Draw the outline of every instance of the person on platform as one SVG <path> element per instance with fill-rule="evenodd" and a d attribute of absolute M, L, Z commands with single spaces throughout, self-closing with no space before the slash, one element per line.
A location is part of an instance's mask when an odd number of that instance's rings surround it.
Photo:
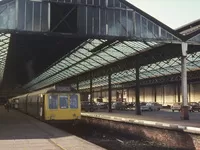
<path fill-rule="evenodd" d="M 6 110 L 9 112 L 10 106 L 9 102 L 8 102 L 4 104 Z"/>

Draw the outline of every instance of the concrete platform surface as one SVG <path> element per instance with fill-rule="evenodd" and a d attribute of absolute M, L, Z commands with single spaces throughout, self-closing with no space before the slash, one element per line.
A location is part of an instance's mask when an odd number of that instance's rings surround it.
<path fill-rule="evenodd" d="M 190 120 L 181 120 L 180 117 L 180 112 L 172 112 L 169 110 L 165 110 L 149 112 L 150 111 L 144 112 L 143 111 L 141 116 L 139 116 L 135 115 L 135 111 L 117 111 L 115 110 L 111 113 L 109 113 L 105 110 L 99 110 L 101 111 L 93 112 L 82 112 L 82 116 L 92 117 L 106 119 L 115 121 L 119 121 L 142 125 L 159 127 L 164 128 L 178 129 L 190 132 L 200 133 L 200 112 L 193 112 L 189 114 L 190 116 Z"/>
<path fill-rule="evenodd" d="M 87 150 L 85 149 L 92 150 L 102 150 L 105 148 L 102 148 L 92 143 L 86 141 L 80 138 L 53 127 L 49 125 L 39 121 L 18 111 L 14 110 L 10 110 L 10 112 L 8 112 L 3 108 L 5 107 L 0 107 L 0 150 Z"/>

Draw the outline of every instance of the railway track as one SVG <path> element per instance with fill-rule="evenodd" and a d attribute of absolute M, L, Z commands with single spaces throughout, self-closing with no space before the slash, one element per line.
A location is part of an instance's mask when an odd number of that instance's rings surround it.
<path fill-rule="evenodd" d="M 185 149 L 179 149 L 167 147 L 164 143 L 160 143 L 153 141 L 145 139 L 142 139 L 138 137 L 131 135 L 129 135 L 125 133 L 121 133 L 110 130 L 103 128 L 101 128 L 94 126 L 82 123 L 80 123 L 75 125 L 59 124 L 53 124 L 53 126 L 72 134 L 82 138 L 88 141 L 105 148 L 109 150 L 157 150 L 187 150 Z"/>

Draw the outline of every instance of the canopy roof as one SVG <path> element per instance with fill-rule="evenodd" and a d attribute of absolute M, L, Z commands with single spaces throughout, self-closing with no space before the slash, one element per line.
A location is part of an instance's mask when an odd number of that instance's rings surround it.
<path fill-rule="evenodd" d="M 146 66 L 142 66 L 140 69 L 140 79 L 145 79 L 158 77 L 171 75 L 180 74 L 181 72 L 181 59 L 179 56 L 178 58 L 174 58 L 163 61 L 150 64 Z M 123 83 L 134 81 L 136 80 L 135 77 L 135 69 L 128 69 L 130 70 L 125 70 L 118 73 L 112 74 L 111 78 L 111 82 L 113 85 L 117 85 Z M 195 71 L 200 69 L 200 52 L 195 52 L 197 53 L 189 54 L 187 57 L 187 71 Z M 104 77 L 95 78 L 92 83 L 92 86 L 95 87 L 107 86 L 108 84 L 108 77 L 106 76 L 102 76 Z M 80 90 L 89 89 L 90 87 L 90 80 L 86 80 L 88 81 L 84 81 L 80 82 L 79 87 Z M 72 85 L 75 86 L 76 86 L 76 84 Z"/>
<path fill-rule="evenodd" d="M 68 78 L 81 74 L 106 65 L 123 59 L 130 56 L 136 55 L 143 52 L 158 46 L 162 43 L 151 42 L 129 41 L 118 41 L 110 42 L 112 41 L 93 39 L 89 39 L 76 48 L 69 54 L 68 54 L 46 71 L 26 85 L 25 84 L 25 88 L 29 88 L 32 90 L 42 87 L 48 86 L 49 84 L 53 84 L 65 79 Z"/>
<path fill-rule="evenodd" d="M 0 83 L 2 82 L 3 78 L 4 72 L 6 61 L 8 51 L 10 39 L 10 34 L 0 33 Z"/>
<path fill-rule="evenodd" d="M 168 27 L 154 18 L 132 5 L 124 0 L 120 0 L 106 1 L 107 0 L 91 1 L 90 0 L 82 1 L 74 0 L 76 1 L 56 1 L 52 0 L 48 1 L 44 0 L 43 2 L 32 1 L 28 7 L 34 10 L 37 6 L 42 17 L 47 19 L 36 18 L 32 12 L 25 12 L 30 14 L 28 15 L 23 15 L 21 19 L 19 13 L 16 21 L 22 20 L 22 25 L 27 18 L 22 18 L 25 16 L 32 16 L 30 24 L 33 28 L 36 23 L 41 26 L 42 22 L 35 22 L 35 20 L 46 21 L 45 25 L 50 21 L 48 17 L 51 17 L 48 10 L 44 16 L 43 11 L 49 9 L 46 4 L 49 3 L 53 6 L 53 2 L 57 3 L 74 4 L 78 7 L 78 28 L 82 33 L 71 34 L 59 33 L 60 36 L 66 36 L 76 38 L 84 37 L 88 40 L 86 40 L 56 62 L 49 66 L 46 70 L 24 86 L 25 89 L 34 90 L 40 89 L 74 77 L 80 76 L 84 73 L 92 72 L 94 69 L 98 69 L 120 61 L 133 56 L 139 55 L 172 42 L 175 45 L 185 42 L 196 45 L 200 45 L 200 35 L 198 27 L 198 23 L 192 23 L 192 27 L 187 25 L 176 31 Z M 175 56 L 167 60 L 167 55 L 163 61 L 159 60 L 148 63 L 150 64 L 141 66 L 140 78 L 143 79 L 154 77 L 158 77 L 173 74 L 180 73 L 180 57 Z M 17 7 L 12 6 L 19 6 L 25 10 L 29 1 L 25 0 L 11 0 L 7 3 L 0 3 L 1 14 L 4 18 L 4 20 L 0 21 L 0 32 L 7 31 L 7 33 L 14 33 L 23 31 L 30 32 L 27 28 L 21 28 L 11 21 L 13 16 L 13 12 L 17 13 Z M 112 84 L 118 84 L 135 80 L 134 73 L 135 72 L 134 68 L 124 68 L 119 71 L 112 74 Z M 198 62 L 199 54 L 197 51 L 196 53 L 188 55 L 188 71 L 198 70 L 199 66 Z M 107 84 L 106 72 L 102 77 L 94 78 L 93 86 L 97 87 L 102 85 Z M 50 25 L 48 28 L 43 31 L 36 31 L 31 28 L 31 34 L 42 34 L 51 35 L 53 31 L 50 31 Z M 89 80 L 85 81 L 80 83 L 80 89 L 87 89 Z M 41 9 L 44 5 L 46 9 Z M 91 31 L 86 27 L 91 27 Z M 6 15 L 7 10 L 10 14 Z M 74 7 L 69 9 L 73 11 Z M 153 57 L 150 53 L 149 57 Z M 4 67 L 0 70 L 4 71 Z M 93 17 L 93 20 L 88 19 Z M 10 7 L 4 7 L 8 5 Z M 63 20 L 63 17 L 59 22 Z M 178 49 L 174 51 L 180 51 Z M 131 60 L 130 63 L 134 63 Z"/>

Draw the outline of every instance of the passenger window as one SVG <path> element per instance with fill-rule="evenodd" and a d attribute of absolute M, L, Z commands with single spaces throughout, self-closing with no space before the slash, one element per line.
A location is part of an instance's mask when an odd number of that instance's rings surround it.
<path fill-rule="evenodd" d="M 49 98 L 49 109 L 57 109 L 58 107 L 58 95 L 50 95 Z"/>
<path fill-rule="evenodd" d="M 75 95 L 71 95 L 70 98 L 70 108 L 76 109 L 77 107 L 78 109 L 78 96 L 74 94 Z"/>
<path fill-rule="evenodd" d="M 65 109 L 68 108 L 68 97 L 66 96 L 60 96 L 60 107 L 61 109 Z"/>

